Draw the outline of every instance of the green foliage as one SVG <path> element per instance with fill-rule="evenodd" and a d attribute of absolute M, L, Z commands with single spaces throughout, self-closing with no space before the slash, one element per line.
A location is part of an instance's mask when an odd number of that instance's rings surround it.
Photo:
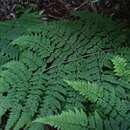
<path fill-rule="evenodd" d="M 119 130 L 119 129 L 123 130 L 128 130 L 130 127 L 129 123 L 130 117 L 129 113 L 128 115 L 129 107 L 129 103 L 127 100 L 121 99 L 116 95 L 116 92 L 113 87 L 113 89 L 112 92 L 109 91 L 105 89 L 105 88 L 94 83 L 85 82 L 79 81 L 66 81 L 65 79 L 65 82 L 77 91 L 79 91 L 81 95 L 82 95 L 87 99 L 85 100 L 90 100 L 95 106 L 95 110 L 87 115 L 81 109 L 80 111 L 76 109 L 75 112 L 71 111 L 67 112 L 63 112 L 59 115 L 54 116 L 50 116 L 37 119 L 37 120 L 34 121 L 46 124 L 50 124 L 50 125 L 62 130 L 81 130 L 79 129 L 86 130 L 92 129 L 97 130 L 112 130 L 114 129 Z"/>
<path fill-rule="evenodd" d="M 114 57 L 114 59 L 113 57 L 112 62 L 114 66 L 114 71 L 117 76 L 120 76 L 126 78 L 129 82 L 130 78 L 130 70 L 127 66 L 127 60 L 124 58 L 122 58 L 118 56 Z"/>
<path fill-rule="evenodd" d="M 81 95 L 86 96 L 84 97 L 89 99 L 88 100 L 95 102 L 99 99 L 97 98 L 99 98 L 103 96 L 103 91 L 102 87 L 98 87 L 97 84 L 88 82 L 89 83 L 84 82 L 72 81 L 65 80 L 65 82 L 77 91 L 79 91 Z"/>
<path fill-rule="evenodd" d="M 113 65 L 114 63 L 114 72 L 115 72 L 117 76 L 121 76 L 126 74 L 125 70 L 126 72 L 125 66 L 126 68 L 127 63 L 126 59 L 122 58 L 118 56 L 114 57 L 112 60 Z"/>
<path fill-rule="evenodd" d="M 105 61 L 108 61 L 107 54 L 110 50 L 107 48 L 111 48 L 112 54 L 116 53 L 115 48 L 128 44 L 128 40 L 122 32 L 120 27 L 119 27 L 108 18 L 96 14 L 83 12 L 74 14 L 82 18 L 79 20 L 73 21 L 67 20 L 44 23 L 39 20 L 34 14 L 25 13 L 23 16 L 16 20 L 3 23 L 0 23 L 0 59 L 0 94 L 1 92 L 0 101 L 0 118 L 8 116 L 7 123 L 4 130 L 18 130 L 23 129 L 36 130 L 44 130 L 43 126 L 39 123 L 31 123 L 38 117 L 43 117 L 50 116 L 61 113 L 64 110 L 72 110 L 67 114 L 76 117 L 81 113 L 85 114 L 82 110 L 87 111 L 91 118 L 89 122 L 90 128 L 94 128 L 92 119 L 96 117 L 96 121 L 100 118 L 98 111 L 94 112 L 94 110 L 99 110 L 99 112 L 103 112 L 104 118 L 101 114 L 101 118 L 109 119 L 105 118 L 109 114 L 115 116 L 112 120 L 116 119 L 118 115 L 122 117 L 121 121 L 126 117 L 125 113 L 127 109 L 127 102 L 124 102 L 129 99 L 130 85 L 128 81 L 120 78 L 111 71 L 107 72 L 110 68 L 105 69 Z M 77 84 L 78 83 L 79 85 L 72 88 L 67 86 L 73 84 Z M 68 85 L 60 79 L 67 79 Z M 74 107 L 78 108 L 74 112 L 72 111 Z M 82 120 L 89 118 L 86 115 Z M 115 107 L 118 102 L 119 108 Z M 85 82 L 76 82 L 80 80 Z M 62 115 L 66 117 L 66 113 Z M 75 82 L 68 82 L 72 80 Z M 80 88 L 80 95 L 78 92 Z"/>
<path fill-rule="evenodd" d="M 81 130 L 86 130 L 87 122 L 88 124 L 87 119 L 87 117 L 85 113 L 81 110 L 80 111 L 77 109 L 75 109 L 75 111 L 62 112 L 62 114 L 61 115 L 53 116 L 49 116 L 43 119 L 44 118 L 38 119 L 34 122 L 39 122 L 52 125 L 53 126 L 56 128 L 63 130 L 78 130 L 83 129 Z"/>
<path fill-rule="evenodd" d="M 12 41 L 22 35 L 26 33 L 29 28 L 32 28 L 35 24 L 35 26 L 40 25 L 42 25 L 42 21 L 38 19 L 38 17 L 34 14 L 30 14 L 32 13 L 25 12 L 21 17 L 15 20 L 9 21 L 0 22 L 0 65 L 1 65 L 11 60 L 15 60 L 18 59 L 19 51 L 17 48 L 9 44 Z"/>

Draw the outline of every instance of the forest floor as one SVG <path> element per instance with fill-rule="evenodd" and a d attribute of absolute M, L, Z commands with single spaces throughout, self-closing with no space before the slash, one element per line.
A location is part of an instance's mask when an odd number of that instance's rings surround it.
<path fill-rule="evenodd" d="M 38 2 L 31 0 L 33 2 L 31 2 L 28 0 L 22 0 L 22 3 L 21 0 L 12 0 L 17 2 L 6 2 L 8 3 L 1 2 L 4 0 L 0 0 L 0 14 L 0 20 L 4 20 L 8 19 L 15 18 L 22 12 L 24 12 L 25 9 L 28 8 L 34 11 L 34 10 L 38 10 L 39 11 L 39 15 L 41 15 L 43 20 L 52 20 L 50 19 L 60 20 L 66 18 L 70 18 L 70 12 L 80 10 L 85 10 L 94 12 L 106 15 L 110 17 L 112 17 L 112 19 L 117 21 L 118 22 L 122 22 L 130 25 L 130 4 L 129 0 L 119 1 L 121 0 L 97 0 L 97 2 L 91 2 L 88 0 L 39 0 L 39 2 Z M 13 1 L 11 0 L 6 0 L 9 1 Z"/>

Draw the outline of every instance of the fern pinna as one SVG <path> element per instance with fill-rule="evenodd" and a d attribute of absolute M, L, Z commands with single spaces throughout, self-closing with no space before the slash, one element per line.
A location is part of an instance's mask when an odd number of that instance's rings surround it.
<path fill-rule="evenodd" d="M 33 16 L 33 26 L 31 22 L 29 28 L 27 23 L 22 24 L 23 28 L 18 28 L 19 23 L 15 28 L 19 33 L 19 35 L 12 37 L 8 41 L 7 46 L 17 50 L 17 54 L 14 58 L 8 57 L 10 58 L 1 64 L 0 73 L 0 90 L 1 94 L 0 101 L 0 116 L 2 120 L 4 116 L 8 116 L 6 126 L 2 129 L 9 130 L 18 130 L 22 129 L 37 130 L 44 130 L 42 123 L 31 123 L 38 117 L 45 117 L 61 113 L 64 110 L 71 110 L 75 107 L 78 107 L 72 114 L 74 117 L 80 113 L 86 118 L 85 114 L 82 110 L 93 112 L 95 107 L 99 107 L 100 112 L 105 116 L 101 116 L 101 120 L 106 119 L 109 112 L 112 116 L 116 116 L 111 121 L 118 118 L 117 113 L 124 119 L 126 115 L 121 111 L 120 113 L 120 108 L 114 112 L 112 108 L 117 101 L 127 109 L 127 102 L 124 102 L 128 99 L 129 91 L 129 85 L 128 81 L 112 73 L 111 64 L 108 68 L 107 61 L 111 60 L 107 57 L 107 53 L 114 52 L 117 47 L 128 44 L 128 40 L 125 37 L 120 28 L 116 26 L 111 20 L 105 17 L 95 14 L 85 12 L 74 14 L 80 16 L 80 20 L 73 21 L 67 20 L 50 22 L 46 24 L 42 23 Z M 93 95 L 93 91 L 98 91 L 98 89 L 89 89 L 90 93 L 87 103 L 83 96 L 69 87 L 62 79 L 75 80 L 82 80 L 92 82 L 96 82 L 105 87 L 102 90 L 105 96 L 103 99 L 105 105 L 102 106 L 100 100 L 94 100 L 97 95 Z M 96 115 L 99 119 L 100 115 L 97 110 Z M 121 100 L 114 98 L 118 95 Z M 106 120 L 106 125 L 111 126 Z M 112 101 L 109 97 L 116 99 Z M 89 123 L 93 124 L 93 119 Z M 109 106 L 109 110 L 105 109 Z M 123 127 L 120 124 L 120 129 Z M 117 91 L 116 95 L 113 94 Z M 86 109 L 86 105 L 89 107 Z M 75 128 L 74 126 L 69 128 Z M 95 126 L 90 128 L 96 128 Z"/>

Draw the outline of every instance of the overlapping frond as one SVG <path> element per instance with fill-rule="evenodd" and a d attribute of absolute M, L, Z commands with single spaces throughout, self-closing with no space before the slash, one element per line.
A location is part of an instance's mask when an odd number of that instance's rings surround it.
<path fill-rule="evenodd" d="M 73 111 L 66 112 L 64 110 L 60 115 L 50 116 L 45 117 L 36 119 L 35 122 L 44 123 L 44 124 L 48 124 L 62 130 L 75 130 L 73 129 L 80 130 L 78 129 L 87 130 L 91 129 L 100 130 L 108 130 L 106 129 L 113 130 L 113 129 L 120 130 L 127 130 L 130 128 L 129 121 L 130 120 L 130 116 L 128 113 L 130 105 L 129 104 L 128 100 L 124 100 L 117 96 L 115 91 L 114 88 L 110 91 L 106 90 L 104 87 L 100 86 L 100 87 L 95 83 L 86 82 L 80 81 L 71 81 L 65 80 L 66 83 L 77 91 L 86 98 L 87 101 L 88 99 L 95 105 L 95 109 L 94 112 L 89 112 L 89 114 L 87 114 L 81 110 L 75 109 L 75 112 Z"/>
<path fill-rule="evenodd" d="M 108 114 L 124 116 L 127 109 L 126 107 L 122 112 L 123 106 L 127 106 L 127 102 L 123 101 L 128 97 L 129 83 L 124 81 L 120 82 L 115 75 L 108 75 L 111 77 L 106 79 L 107 75 L 103 69 L 104 56 L 106 52 L 110 51 L 109 48 L 113 49 L 120 45 L 123 45 L 126 39 L 120 31 L 115 29 L 112 21 L 101 16 L 87 13 L 85 18 L 83 13 L 76 15 L 82 16 L 80 20 L 73 21 L 67 20 L 50 22 L 45 25 L 32 14 L 29 17 L 27 13 L 19 19 L 10 23 L 6 29 L 0 32 L 0 91 L 1 95 L 0 100 L 0 117 L 8 115 L 8 118 L 5 130 L 11 130 L 9 129 L 19 130 L 22 128 L 31 130 L 36 129 L 42 130 L 43 126 L 40 124 L 32 124 L 31 122 L 38 117 L 52 115 L 60 113 L 63 110 L 73 109 L 73 107 L 82 108 L 84 111 L 86 107 L 84 96 L 91 102 L 93 103 L 103 111 L 105 116 Z M 81 89 L 80 91 L 81 95 L 73 90 L 72 88 L 68 88 L 68 85 L 64 82 L 61 79 L 90 81 L 87 84 L 83 82 L 79 82 L 77 87 L 73 87 L 77 90 Z M 75 112 L 68 112 L 74 116 L 80 116 L 80 113 L 84 114 L 82 110 L 80 111 L 76 110 Z M 99 82 L 103 88 L 95 84 L 90 82 Z M 114 109 L 117 103 L 121 106 L 118 109 Z M 118 93 L 114 94 L 113 90 L 114 86 Z M 114 98 L 118 95 L 123 100 Z M 93 125 L 92 121 L 89 121 L 89 125 Z M 99 21 L 94 21 L 96 16 Z M 0 23 L 0 28 L 2 28 L 3 23 Z M 110 104 L 108 108 L 106 110 L 106 105 Z M 77 81 L 72 83 L 73 84 L 77 85 Z M 92 116 L 91 120 L 96 117 Z M 101 27 L 105 24 L 105 28 Z M 126 92 L 127 96 L 123 96 Z M 88 110 L 90 104 L 88 102 Z M 93 129 L 97 127 L 89 127 Z M 71 82 L 67 82 L 69 83 L 71 86 Z M 113 114 L 113 110 L 116 112 Z M 70 128 L 74 128 L 71 125 Z"/>
<path fill-rule="evenodd" d="M 44 118 L 40 118 L 35 121 L 36 122 L 44 123 L 45 124 L 49 124 L 55 127 L 56 128 L 63 130 L 81 130 L 79 129 L 84 130 L 86 130 L 88 122 L 87 121 L 87 117 L 85 113 L 81 110 L 75 109 L 75 111 L 62 112 L 62 114 L 61 115 L 53 116 L 49 116 Z"/>

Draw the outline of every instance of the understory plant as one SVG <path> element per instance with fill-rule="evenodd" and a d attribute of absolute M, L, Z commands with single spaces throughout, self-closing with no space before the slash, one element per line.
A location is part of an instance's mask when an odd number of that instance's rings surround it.
<path fill-rule="evenodd" d="M 129 93 L 130 89 L 129 78 L 124 73 L 127 72 L 127 67 L 125 62 L 119 61 L 122 57 L 128 60 L 128 67 L 129 65 L 129 54 L 130 52 L 127 46 L 129 44 L 129 40 L 122 31 L 121 27 L 117 25 L 108 18 L 97 14 L 86 12 L 78 12 L 74 14 L 80 18 L 74 21 L 70 20 L 55 21 L 46 23 L 38 19 L 35 14 L 30 14 L 26 13 L 18 19 L 3 23 L 0 23 L 0 95 L 0 113 L 1 125 L 3 130 L 45 130 L 42 123 L 33 123 L 31 122 L 40 117 L 44 117 L 42 121 L 45 124 L 53 125 L 64 130 L 82 129 L 89 128 L 94 129 L 101 128 L 100 130 L 108 128 L 113 129 L 113 126 L 116 126 L 114 130 L 129 130 L 129 125 L 127 121 L 129 120 Z M 71 117 L 70 123 L 78 124 L 68 128 L 66 122 Z M 116 62 L 116 58 L 112 60 L 108 57 L 115 57 L 117 54 L 120 58 Z M 62 118 L 66 119 L 62 126 L 58 123 Z M 99 120 L 101 127 L 97 125 L 94 126 L 94 122 Z M 124 69 L 125 71 L 120 70 L 120 66 L 119 68 L 116 63 L 121 63 L 121 69 Z M 84 127 L 80 127 L 79 121 Z M 2 125 L 5 121 L 6 118 L 6 125 Z M 113 125 L 111 125 L 116 123 L 117 120 L 117 125 Z M 53 116 L 61 113 L 61 115 Z M 121 122 L 125 119 L 125 123 Z M 90 121 L 85 120 L 90 118 Z M 63 111 L 70 111 L 68 112 L 62 112 Z M 123 74 L 119 75 L 119 74 L 123 72 Z M 93 121 L 96 116 L 96 119 Z"/>
<path fill-rule="evenodd" d="M 81 81 L 71 81 L 65 80 L 65 82 L 75 90 L 79 92 L 86 100 L 86 101 L 90 101 L 94 108 L 86 112 L 82 109 L 73 108 L 75 109 L 73 110 L 64 111 L 59 115 L 49 116 L 37 119 L 35 122 L 41 122 L 39 123 L 49 124 L 52 126 L 61 130 L 91 130 L 89 129 L 98 130 L 114 130 L 112 129 L 121 130 L 129 130 L 130 128 L 129 122 L 130 120 L 130 116 L 129 111 L 130 105 L 128 100 L 126 99 L 121 99 L 118 95 L 118 94 L 112 86 L 111 89 L 106 89 L 106 86 L 105 86 L 101 84 L 87 82 Z"/>

